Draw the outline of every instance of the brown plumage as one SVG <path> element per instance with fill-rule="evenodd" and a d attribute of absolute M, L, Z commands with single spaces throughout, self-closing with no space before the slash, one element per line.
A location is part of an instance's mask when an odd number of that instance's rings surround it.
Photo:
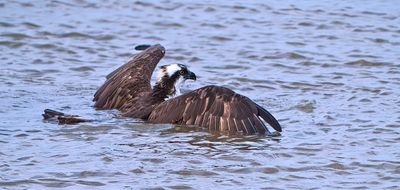
<path fill-rule="evenodd" d="M 216 86 L 207 86 L 168 100 L 164 100 L 173 95 L 180 90 L 175 87 L 180 78 L 189 79 L 195 79 L 195 75 L 191 72 L 183 65 L 174 65 L 161 67 L 161 75 L 153 88 L 150 85 L 150 78 L 157 64 L 164 55 L 165 49 L 160 45 L 155 45 L 148 48 L 136 56 L 130 61 L 108 75 L 105 83 L 99 88 L 94 97 L 95 107 L 101 109 L 121 109 L 123 116 L 139 118 L 155 123 L 168 123 L 199 126 L 214 131 L 250 134 L 271 134 L 264 122 L 265 121 L 277 131 L 282 132 L 281 127 L 277 120 L 267 111 L 248 98 L 236 93 L 228 88 Z"/>
<path fill-rule="evenodd" d="M 236 93 L 228 88 L 217 86 L 207 86 L 163 102 L 152 111 L 148 119 L 150 122 L 161 123 L 169 123 L 198 126 L 209 129 L 211 131 L 242 132 L 241 133 L 250 134 L 259 133 L 259 134 L 270 133 L 262 120 L 264 120 L 276 130 L 281 132 L 281 128 L 277 120 L 267 111 L 246 97 Z"/>
<path fill-rule="evenodd" d="M 130 61 L 108 75 L 107 79 L 103 85 L 98 89 L 94 96 L 95 105 L 94 106 L 99 109 L 121 109 L 121 107 L 131 100 L 142 96 L 147 93 L 153 91 L 150 84 L 151 76 L 156 66 L 161 59 L 165 53 L 165 49 L 160 45 L 155 45 L 150 47 L 143 52 L 138 54 Z"/>
<path fill-rule="evenodd" d="M 212 131 L 249 134 L 271 134 L 264 122 L 268 123 L 275 130 L 281 132 L 281 127 L 277 120 L 266 110 L 248 98 L 236 93 L 228 88 L 217 86 L 207 86 L 173 98 L 166 100 L 167 98 L 175 95 L 180 92 L 178 86 L 179 82 L 189 79 L 196 80 L 195 74 L 188 70 L 186 66 L 181 64 L 174 64 L 161 67 L 159 78 L 152 89 L 150 83 L 151 76 L 156 66 L 164 55 L 165 49 L 160 45 L 153 46 L 143 46 L 145 50 L 137 55 L 130 61 L 108 75 L 105 82 L 94 95 L 95 107 L 99 109 L 117 109 L 121 111 L 124 116 L 144 119 L 154 123 L 168 123 L 184 125 L 190 125 L 202 127 Z M 54 110 L 46 109 L 43 114 L 44 120 L 56 121 L 61 124 L 72 124 L 82 122 L 87 122 L 92 120 L 83 119 L 76 115 L 68 115 Z"/>

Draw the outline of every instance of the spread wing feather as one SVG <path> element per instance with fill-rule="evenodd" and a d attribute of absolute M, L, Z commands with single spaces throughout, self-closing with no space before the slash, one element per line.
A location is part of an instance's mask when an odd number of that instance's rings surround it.
<path fill-rule="evenodd" d="M 110 73 L 106 76 L 106 79 L 108 79 L 112 77 L 117 73 L 127 68 L 131 64 L 130 60 L 129 62 L 122 65 L 118 68 Z"/>
<path fill-rule="evenodd" d="M 168 123 L 194 125 L 209 129 L 211 131 L 220 131 L 239 132 L 247 134 L 251 134 L 260 133 L 258 134 L 270 133 L 263 121 L 264 120 L 276 130 L 281 132 L 281 127 L 278 122 L 269 112 L 246 97 L 236 93 L 229 89 L 217 86 L 207 86 L 182 95 L 164 102 L 159 105 L 153 110 L 148 119 L 150 122 L 159 123 Z"/>
<path fill-rule="evenodd" d="M 151 91 L 151 83 L 150 85 L 151 76 L 155 68 L 158 63 L 162 58 L 164 56 L 165 50 L 161 45 L 155 45 L 148 48 L 144 51 L 138 54 L 127 63 L 123 65 L 114 71 L 107 75 L 105 83 L 98 89 L 94 96 L 95 107 L 101 109 L 120 109 L 127 102 L 138 96 L 141 93 L 145 93 Z"/>

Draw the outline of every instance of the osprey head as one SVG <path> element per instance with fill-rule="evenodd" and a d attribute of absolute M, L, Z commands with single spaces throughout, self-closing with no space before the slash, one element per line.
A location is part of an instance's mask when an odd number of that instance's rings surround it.
<path fill-rule="evenodd" d="M 168 90 L 167 96 L 177 96 L 181 94 L 180 91 L 181 86 L 185 83 L 185 81 L 189 79 L 194 80 L 196 80 L 196 75 L 188 69 L 186 65 L 180 64 L 172 64 L 170 65 L 165 65 L 160 67 L 159 75 L 158 76 L 157 85 L 161 85 L 162 88 L 167 88 L 165 89 Z"/>

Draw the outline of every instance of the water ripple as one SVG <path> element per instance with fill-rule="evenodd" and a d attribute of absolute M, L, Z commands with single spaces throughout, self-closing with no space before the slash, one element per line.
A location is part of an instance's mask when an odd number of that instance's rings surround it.
<path fill-rule="evenodd" d="M 376 1 L 369 3 L 346 1 L 271 2 L 255 1 L 243 3 L 234 1 L 202 2 L 154 1 L 144 2 L 110 1 L 99 3 L 88 1 L 51 1 L 23 2 L 7 0 L 0 4 L 3 19 L 0 23 L 0 48 L 1 52 L 0 87 L 0 188 L 12 189 L 75 188 L 128 189 L 375 189 L 397 189 L 400 172 L 398 146 L 400 130 L 399 91 L 400 87 L 398 5 L 393 1 Z M 248 97 L 271 112 L 281 123 L 284 131 L 280 137 L 249 136 L 215 133 L 192 127 L 147 124 L 140 120 L 121 117 L 118 111 L 94 110 L 92 100 L 93 94 L 104 80 L 105 75 L 133 57 L 135 44 L 163 44 L 168 51 L 160 64 L 186 63 L 200 78 L 186 87 L 185 91 L 210 84 L 226 86 Z M 72 126 L 43 122 L 40 114 L 47 107 L 83 116 L 96 121 Z"/>

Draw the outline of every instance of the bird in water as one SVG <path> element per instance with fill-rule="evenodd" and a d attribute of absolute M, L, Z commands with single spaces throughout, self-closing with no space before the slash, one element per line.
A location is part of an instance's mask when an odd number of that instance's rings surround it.
<path fill-rule="evenodd" d="M 247 134 L 263 134 L 272 135 L 278 132 L 270 133 L 267 124 L 277 131 L 281 133 L 282 129 L 278 121 L 266 110 L 259 105 L 248 98 L 233 91 L 225 87 L 212 85 L 203 87 L 183 94 L 181 94 L 180 88 L 186 80 L 196 80 L 196 75 L 188 69 L 187 65 L 179 64 L 174 64 L 161 66 L 157 80 L 152 88 L 150 82 L 152 74 L 158 63 L 165 55 L 165 48 L 160 45 L 143 45 L 135 47 L 138 50 L 144 50 L 128 62 L 106 76 L 106 82 L 98 89 L 94 96 L 94 106 L 98 109 L 116 109 L 121 111 L 122 115 L 128 117 L 139 118 L 152 123 L 166 123 L 195 126 L 204 128 L 210 131 Z M 61 123 L 75 123 L 85 121 L 85 120 L 73 115 L 67 115 L 63 113 L 52 110 L 45 110 L 44 119 L 55 118 Z"/>

